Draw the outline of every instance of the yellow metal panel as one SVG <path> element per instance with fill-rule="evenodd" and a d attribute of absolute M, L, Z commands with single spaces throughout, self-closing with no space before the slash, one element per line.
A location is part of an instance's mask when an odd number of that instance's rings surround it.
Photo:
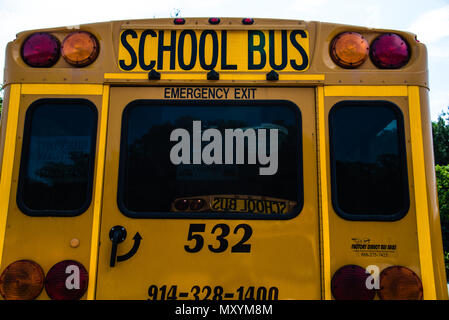
<path fill-rule="evenodd" d="M 22 144 L 26 113 L 30 105 L 38 99 L 49 97 L 45 95 L 20 95 L 20 86 L 15 95 L 20 98 L 20 102 L 16 100 L 18 116 L 16 118 L 17 128 L 8 142 L 16 142 L 14 147 L 6 147 L 6 151 L 11 153 L 12 172 L 11 182 L 7 189 L 8 193 L 2 192 L 1 205 L 2 210 L 7 212 L 6 225 L 1 264 L 2 270 L 12 262 L 22 259 L 29 259 L 38 263 L 46 274 L 55 263 L 64 260 L 75 260 L 82 264 L 89 272 L 92 235 L 93 209 L 93 202 L 86 211 L 75 217 L 31 217 L 25 214 L 19 209 L 15 200 L 17 195 Z M 91 101 L 100 111 L 101 96 L 91 95 L 82 97 Z M 37 299 L 50 299 L 44 289 Z M 97 146 L 96 155 L 98 150 Z"/>
<path fill-rule="evenodd" d="M 61 95 L 103 95 L 103 85 L 89 84 L 23 84 L 22 87 L 21 94 L 33 94 L 38 95 L 42 94 Z"/>
<path fill-rule="evenodd" d="M 348 96 L 357 97 L 368 96 L 372 97 L 393 96 L 408 96 L 407 86 L 326 86 L 324 89 L 324 96 Z"/>
<path fill-rule="evenodd" d="M 319 229 L 316 144 L 315 97 L 315 90 L 311 88 L 256 88 L 255 100 L 268 100 L 274 97 L 292 101 L 301 109 L 303 132 L 304 167 L 310 169 L 304 171 L 304 206 L 302 212 L 295 218 L 288 220 L 273 220 L 174 219 L 136 219 L 128 217 L 121 213 L 117 205 L 117 193 L 122 111 L 130 101 L 141 99 L 165 99 L 165 87 L 127 88 L 113 87 L 110 91 L 110 110 L 108 122 L 104 184 L 100 234 L 101 244 L 99 251 L 96 299 L 147 299 L 150 286 L 169 289 L 176 284 L 178 293 L 184 292 L 183 298 L 193 298 L 196 288 L 212 288 L 212 296 L 214 288 L 221 288 L 224 293 L 233 293 L 233 299 L 238 298 L 237 289 L 242 288 L 275 287 L 279 289 L 279 299 L 318 299 L 322 298 L 319 240 Z M 221 253 L 213 253 L 208 250 L 208 245 L 216 245 L 217 234 L 210 233 L 216 224 L 227 224 L 231 231 L 229 235 L 229 246 L 237 243 L 241 235 L 232 233 L 238 225 L 243 223 L 248 225 L 254 230 L 249 241 L 252 252 L 237 254 L 227 250 Z M 117 263 L 113 268 L 109 266 L 112 244 L 109 238 L 109 230 L 118 224 L 126 228 L 128 235 L 124 242 L 118 246 L 117 255 L 125 255 L 133 246 L 132 236 L 138 231 L 142 238 L 139 249 L 131 259 Z M 187 240 L 189 227 L 193 223 L 201 223 L 205 225 L 205 231 L 200 234 L 204 237 L 204 247 L 200 252 L 188 253 L 183 247 L 190 244 Z M 229 96 L 233 96 L 234 87 L 229 87 Z M 204 298 L 206 290 L 199 297 Z"/>
<path fill-rule="evenodd" d="M 423 142 L 421 119 L 421 113 L 419 93 L 419 87 L 415 86 L 411 86 L 408 90 L 409 94 L 410 116 L 410 122 L 412 150 L 413 172 L 413 179 L 415 194 L 415 203 L 416 209 L 419 249 L 424 296 L 425 299 L 436 299 L 436 295 L 431 242 L 428 209 L 425 168 Z"/>
<path fill-rule="evenodd" d="M 98 142 L 98 149 L 95 185 L 94 198 L 92 235 L 91 248 L 89 274 L 90 284 L 88 289 L 87 298 L 89 300 L 95 299 L 95 295 L 97 271 L 100 226 L 103 189 L 105 158 L 107 123 L 109 104 L 109 86 L 104 86 L 104 87 L 101 111 L 100 128 Z"/>
<path fill-rule="evenodd" d="M 12 84 L 10 92 L 8 110 L 8 115 L 6 132 L 5 145 L 3 157 L 0 186 L 0 262 L 1 264 L 3 251 L 7 217 L 9 205 L 11 187 L 13 166 L 14 164 L 14 156 L 18 119 L 20 95 L 20 84 Z"/>
<path fill-rule="evenodd" d="M 322 232 L 322 244 L 323 264 L 322 268 L 324 277 L 324 298 L 327 300 L 331 300 L 331 290 L 330 286 L 331 282 L 330 259 L 329 220 L 328 193 L 328 183 L 327 179 L 328 175 L 327 170 L 327 155 L 325 110 L 324 107 L 324 87 L 318 87 L 317 90 L 318 125 L 319 143 L 319 166 L 320 170 L 319 179 L 321 196 L 320 196 Z"/>

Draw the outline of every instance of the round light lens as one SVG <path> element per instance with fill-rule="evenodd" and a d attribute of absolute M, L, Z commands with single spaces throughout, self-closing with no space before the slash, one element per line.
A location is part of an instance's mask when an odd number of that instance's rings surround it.
<path fill-rule="evenodd" d="M 184 211 L 188 209 L 189 207 L 189 200 L 185 199 L 180 199 L 175 201 L 175 206 L 176 210 L 180 211 Z"/>
<path fill-rule="evenodd" d="M 36 298 L 42 291 L 44 283 L 44 273 L 41 267 L 36 262 L 29 260 L 20 260 L 9 265 L 3 272 L 0 277 L 0 293 L 5 300 L 31 300 Z"/>
<path fill-rule="evenodd" d="M 95 61 L 98 55 L 99 51 L 99 45 L 97 39 L 91 34 L 87 32 L 83 31 L 76 31 L 66 36 L 62 44 L 61 49 L 63 58 L 71 65 L 77 67 L 83 67 L 88 65 Z"/>
<path fill-rule="evenodd" d="M 215 25 L 219 24 L 220 22 L 220 18 L 214 17 L 213 18 L 209 18 L 209 23 Z"/>
<path fill-rule="evenodd" d="M 77 300 L 81 298 L 87 290 L 88 284 L 88 273 L 83 265 L 77 261 L 69 260 L 65 260 L 54 265 L 47 274 L 45 280 L 45 289 L 49 297 L 54 300 Z"/>
<path fill-rule="evenodd" d="M 192 199 L 190 203 L 190 210 L 194 211 L 198 211 L 202 209 L 204 207 L 205 203 L 206 202 L 202 199 Z"/>
<path fill-rule="evenodd" d="M 246 25 L 250 25 L 254 23 L 254 19 L 250 18 L 244 18 L 242 21 L 243 24 Z"/>
<path fill-rule="evenodd" d="M 365 269 L 359 266 L 355 265 L 346 265 L 335 272 L 331 282 L 331 290 L 333 295 L 336 300 L 372 300 L 374 297 L 376 292 L 372 289 L 368 289 L 366 285 L 366 281 L 369 276 Z"/>
<path fill-rule="evenodd" d="M 423 289 L 421 280 L 413 271 L 405 267 L 399 266 L 393 266 L 385 269 L 380 273 L 380 288 L 378 292 L 380 299 L 385 300 L 421 300 L 423 297 Z"/>
<path fill-rule="evenodd" d="M 39 32 L 31 35 L 25 40 L 22 46 L 21 51 L 22 58 L 26 64 L 32 67 L 38 67 L 47 68 L 52 66 L 58 61 L 60 54 L 60 43 L 58 39 L 49 33 Z"/>
<path fill-rule="evenodd" d="M 333 40 L 330 47 L 330 54 L 334 62 L 338 65 L 344 68 L 355 68 L 363 64 L 367 60 L 369 53 L 369 45 L 367 41 L 361 34 L 353 32 L 345 32 L 336 36 Z"/>
<path fill-rule="evenodd" d="M 372 61 L 378 68 L 387 69 L 396 69 L 402 67 L 407 64 L 410 58 L 410 51 L 409 47 L 407 43 L 403 38 L 396 34 L 388 33 L 389 34 L 384 34 L 376 38 L 371 45 L 370 57 Z"/>

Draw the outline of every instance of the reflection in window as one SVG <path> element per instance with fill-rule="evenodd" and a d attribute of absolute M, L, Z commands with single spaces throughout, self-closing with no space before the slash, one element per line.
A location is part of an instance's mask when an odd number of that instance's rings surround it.
<path fill-rule="evenodd" d="M 390 220 L 394 216 L 404 214 L 408 209 L 409 202 L 406 170 L 404 137 L 402 115 L 397 107 L 389 103 L 383 102 L 344 102 L 335 106 L 331 111 L 329 116 L 330 124 L 330 131 L 334 206 L 337 212 L 346 217 L 352 215 L 354 219 L 372 219 L 375 215 L 380 219 Z"/>
<path fill-rule="evenodd" d="M 18 197 L 18 204 L 25 213 L 33 215 L 73 215 L 86 208 L 89 204 L 91 197 L 91 190 L 97 120 L 97 113 L 93 106 L 85 100 L 41 100 L 29 108 L 26 115 L 25 132 Z"/>
<path fill-rule="evenodd" d="M 160 103 L 142 100 L 134 103 L 126 108 L 124 113 L 120 170 L 122 179 L 119 183 L 119 203 L 126 212 L 148 217 L 153 213 L 169 212 L 176 198 L 212 195 L 242 195 L 263 196 L 294 201 L 301 204 L 300 194 L 302 191 L 299 180 L 300 143 L 299 136 L 300 121 L 297 107 L 290 103 L 283 102 L 271 103 L 228 103 L 214 102 L 192 103 L 186 102 Z M 247 138 L 244 139 L 244 163 L 237 164 L 236 139 L 233 146 L 234 156 L 231 164 L 226 162 L 225 132 L 230 129 L 241 129 L 245 132 L 250 129 L 257 133 L 259 129 L 267 129 L 267 142 L 270 129 L 276 129 L 278 136 L 278 161 L 275 175 L 260 175 L 260 167 L 268 167 L 259 163 L 249 163 L 248 158 L 257 153 L 257 144 L 249 144 Z M 215 149 L 207 159 L 203 156 L 194 154 L 194 125 L 200 125 L 202 133 L 210 129 L 222 137 L 222 150 Z M 189 133 L 190 145 L 190 163 L 174 164 L 170 156 L 172 149 L 178 142 L 169 139 L 174 129 L 182 129 Z M 204 154 L 204 149 L 213 139 L 209 138 L 200 142 Z M 269 142 L 265 149 L 270 150 Z M 217 160 L 213 164 L 211 158 Z"/>

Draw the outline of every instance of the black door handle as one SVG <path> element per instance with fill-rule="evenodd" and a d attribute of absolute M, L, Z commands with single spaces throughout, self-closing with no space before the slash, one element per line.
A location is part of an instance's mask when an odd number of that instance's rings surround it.
<path fill-rule="evenodd" d="M 116 226 L 112 227 L 109 233 L 109 237 L 112 242 L 112 247 L 110 261 L 110 267 L 114 267 L 115 265 L 117 253 L 117 247 L 119 243 L 123 242 L 126 238 L 127 233 L 125 228 L 121 226 Z"/>

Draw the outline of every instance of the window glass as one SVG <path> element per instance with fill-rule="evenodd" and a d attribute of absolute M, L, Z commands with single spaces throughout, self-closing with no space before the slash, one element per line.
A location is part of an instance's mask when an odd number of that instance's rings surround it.
<path fill-rule="evenodd" d="M 295 216 L 302 205 L 302 179 L 300 173 L 300 113 L 296 105 L 285 101 L 269 102 L 186 102 L 166 102 L 142 100 L 133 103 L 126 108 L 123 117 L 119 191 L 119 206 L 126 215 L 137 217 L 186 217 L 190 216 L 213 217 L 278 218 Z"/>
<path fill-rule="evenodd" d="M 394 220 L 400 218 L 408 211 L 409 201 L 404 139 L 403 117 L 399 109 L 391 103 L 385 102 L 362 102 L 342 102 L 333 107 L 329 115 L 330 126 L 331 155 L 333 190 L 333 202 L 335 210 L 343 217 L 356 220 Z"/>
<path fill-rule="evenodd" d="M 89 206 L 91 198 L 97 119 L 97 113 L 95 107 L 86 100 L 41 100 L 31 105 L 26 114 L 24 139 L 19 182 L 18 205 L 26 213 L 32 215 L 74 215 L 82 213 Z"/>

